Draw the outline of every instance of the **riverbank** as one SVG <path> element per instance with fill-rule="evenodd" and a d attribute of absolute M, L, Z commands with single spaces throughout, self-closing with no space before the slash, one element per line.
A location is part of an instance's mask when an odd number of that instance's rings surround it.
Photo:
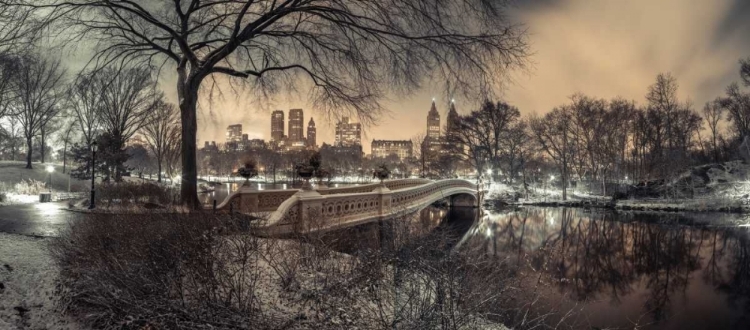
<path fill-rule="evenodd" d="M 712 199 L 690 199 L 680 200 L 658 199 L 634 199 L 611 201 L 613 200 L 602 197 L 598 198 L 559 200 L 531 200 L 527 201 L 523 200 L 516 201 L 488 200 L 484 203 L 485 207 L 497 207 L 502 205 L 523 206 L 555 207 L 588 208 L 599 208 L 628 211 L 663 212 L 686 212 L 707 213 L 712 212 L 735 213 L 750 213 L 750 206 L 746 201 L 736 200 Z"/>

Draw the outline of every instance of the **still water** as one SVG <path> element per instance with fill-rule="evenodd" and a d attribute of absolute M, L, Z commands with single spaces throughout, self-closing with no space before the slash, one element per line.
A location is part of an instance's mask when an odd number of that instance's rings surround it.
<path fill-rule="evenodd" d="M 445 210 L 430 208 L 421 212 L 417 226 L 428 232 L 440 229 L 453 231 L 456 240 L 449 245 L 451 249 L 469 253 L 479 253 L 513 265 L 525 277 L 523 286 L 538 293 L 545 302 L 545 308 L 553 308 L 562 314 L 572 310 L 575 316 L 569 319 L 578 328 L 601 329 L 750 329 L 750 228 L 737 225 L 746 221 L 737 216 L 723 215 L 687 215 L 632 213 L 562 208 L 524 208 L 499 212 L 490 212 L 478 218 L 472 209 Z M 337 231 L 336 236 L 357 237 L 360 243 L 355 246 L 341 246 L 341 251 L 350 252 L 365 248 L 376 248 L 383 243 L 373 224 Z"/>

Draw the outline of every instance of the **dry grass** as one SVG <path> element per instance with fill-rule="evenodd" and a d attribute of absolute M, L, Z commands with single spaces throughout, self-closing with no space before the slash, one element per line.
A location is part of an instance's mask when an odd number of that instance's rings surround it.
<path fill-rule="evenodd" d="M 456 238 L 442 231 L 417 237 L 414 228 L 399 227 L 407 221 L 383 222 L 388 243 L 377 249 L 361 248 L 356 256 L 337 252 L 322 235 L 310 235 L 292 240 L 264 239 L 240 233 L 236 219 L 205 214 L 182 215 L 151 214 L 131 217 L 96 216 L 75 223 L 50 245 L 52 255 L 60 267 L 63 280 L 63 308 L 94 328 L 113 329 L 470 329 L 502 329 L 501 322 L 522 330 L 544 325 L 544 314 L 530 317 L 530 303 L 519 290 L 513 270 L 492 258 L 448 252 Z"/>
<path fill-rule="evenodd" d="M 177 197 L 179 192 L 173 187 L 158 184 L 149 182 L 134 183 L 130 182 L 110 183 L 105 182 L 98 184 L 96 190 L 97 192 L 96 197 L 97 205 L 100 207 L 110 208 L 114 206 L 126 208 L 132 206 L 147 203 L 162 205 L 162 206 L 173 204 Z"/>

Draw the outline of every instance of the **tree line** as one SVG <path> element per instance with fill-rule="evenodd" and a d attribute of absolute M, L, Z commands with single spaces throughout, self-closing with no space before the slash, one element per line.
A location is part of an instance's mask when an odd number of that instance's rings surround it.
<path fill-rule="evenodd" d="M 70 173 L 81 178 L 90 178 L 92 149 L 94 142 L 99 146 L 97 169 L 105 179 L 119 180 L 128 170 L 127 162 L 139 147 L 151 154 L 158 165 L 157 178 L 161 181 L 162 163 L 169 162 L 172 167 L 179 155 L 180 135 L 176 106 L 165 101 L 163 95 L 157 88 L 149 68 L 135 65 L 112 65 L 71 75 L 60 65 L 59 55 L 46 55 L 34 51 L 0 54 L 0 146 L 3 159 L 17 160 L 23 152 L 26 168 L 31 169 L 34 161 L 47 162 L 51 137 L 61 146 L 60 157 L 67 168 L 69 155 L 78 166 Z M 136 134 L 143 136 L 146 142 L 141 145 L 127 146 L 128 141 Z"/>
<path fill-rule="evenodd" d="M 729 85 L 722 96 L 708 102 L 699 110 L 688 100 L 679 100 L 677 96 L 678 84 L 673 75 L 666 73 L 657 75 L 655 82 L 648 87 L 645 95 L 646 103 L 641 105 L 622 98 L 607 100 L 579 93 L 572 95 L 567 103 L 560 105 L 543 115 L 532 115 L 522 119 L 519 109 L 504 102 L 486 102 L 477 110 L 459 117 L 453 125 L 455 129 L 446 132 L 452 154 L 461 155 L 461 160 L 480 174 L 489 171 L 511 184 L 520 179 L 525 183 L 537 180 L 544 167 L 552 167 L 559 176 L 565 199 L 570 181 L 600 183 L 602 191 L 605 195 L 608 182 L 639 182 L 669 178 L 692 165 L 738 159 L 740 146 L 750 134 L 750 91 L 736 83 Z M 750 58 L 740 61 L 740 77 L 744 87 L 750 87 Z"/>

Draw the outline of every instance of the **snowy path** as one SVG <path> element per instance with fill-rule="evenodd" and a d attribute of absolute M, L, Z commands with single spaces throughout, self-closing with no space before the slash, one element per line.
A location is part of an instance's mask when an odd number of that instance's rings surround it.
<path fill-rule="evenodd" d="M 65 228 L 71 219 L 80 218 L 84 216 L 82 214 L 65 210 L 67 206 L 67 202 L 58 202 L 54 203 L 37 203 L 23 204 L 0 206 L 0 232 L 33 236 L 57 236 L 58 231 Z"/>
<path fill-rule="evenodd" d="M 55 284 L 58 272 L 46 249 L 46 244 L 49 239 L 43 239 L 11 234 L 0 233 L 0 329 L 6 330 L 21 329 L 80 329 L 79 325 L 56 310 Z"/>

